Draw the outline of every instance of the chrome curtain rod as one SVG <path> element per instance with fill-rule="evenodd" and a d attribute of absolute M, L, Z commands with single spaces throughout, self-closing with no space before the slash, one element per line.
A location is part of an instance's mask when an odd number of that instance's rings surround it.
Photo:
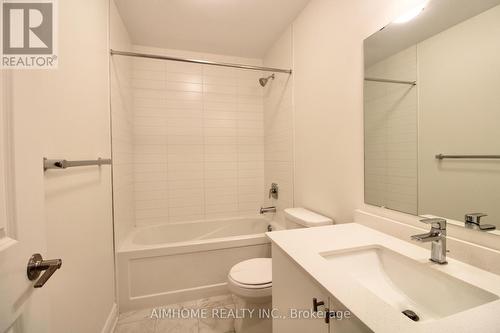
<path fill-rule="evenodd" d="M 44 171 L 51 169 L 64 169 L 72 167 L 88 166 L 92 166 L 111 165 L 112 161 L 111 159 L 107 159 L 99 158 L 95 160 L 86 160 L 70 161 L 63 159 L 51 159 L 43 158 L 43 165 Z"/>
<path fill-rule="evenodd" d="M 439 160 L 448 159 L 500 159 L 500 155 L 451 155 L 439 154 L 434 157 Z"/>
<path fill-rule="evenodd" d="M 401 84 L 406 84 L 414 86 L 418 83 L 415 81 L 405 81 L 388 79 L 372 78 L 365 78 L 365 81 L 376 82 L 390 83 Z"/>
<path fill-rule="evenodd" d="M 292 74 L 292 70 L 288 69 L 283 69 L 267 67 L 254 66 L 237 64 L 229 63 L 216 62 L 184 58 L 157 55 L 141 53 L 133 52 L 119 51 L 111 49 L 110 52 L 111 55 L 118 55 L 132 57 L 136 57 L 152 59 L 165 60 L 193 63 L 205 65 L 210 65 L 224 67 L 229 67 L 242 69 L 273 72 L 278 72 L 283 73 Z"/>

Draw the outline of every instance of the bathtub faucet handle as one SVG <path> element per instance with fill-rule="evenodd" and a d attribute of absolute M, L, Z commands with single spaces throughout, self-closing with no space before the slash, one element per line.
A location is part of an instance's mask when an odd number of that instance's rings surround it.
<path fill-rule="evenodd" d="M 278 185 L 277 183 L 273 183 L 272 182 L 271 187 L 269 190 L 269 200 L 272 196 L 273 199 L 278 199 L 279 189 Z"/>

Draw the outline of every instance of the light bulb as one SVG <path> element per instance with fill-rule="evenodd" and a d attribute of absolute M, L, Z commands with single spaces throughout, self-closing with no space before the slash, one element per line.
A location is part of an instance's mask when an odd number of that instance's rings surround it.
<path fill-rule="evenodd" d="M 392 22 L 398 24 L 401 24 L 406 23 L 417 17 L 424 10 L 428 3 L 428 1 L 423 1 L 420 5 L 416 7 L 405 13 Z"/>

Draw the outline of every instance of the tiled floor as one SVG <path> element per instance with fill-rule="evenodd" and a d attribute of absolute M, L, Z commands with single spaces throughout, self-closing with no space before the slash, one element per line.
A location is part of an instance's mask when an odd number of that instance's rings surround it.
<path fill-rule="evenodd" d="M 204 299 L 178 304 L 174 304 L 142 310 L 128 312 L 120 315 L 117 325 L 114 333 L 234 333 L 234 319 L 220 319 L 211 317 L 212 309 L 223 309 L 234 310 L 234 304 L 231 295 L 222 295 Z M 196 316 L 184 319 L 179 318 L 162 318 L 161 313 L 161 309 L 208 309 L 208 316 Z M 156 318 L 156 314 L 161 318 Z"/>

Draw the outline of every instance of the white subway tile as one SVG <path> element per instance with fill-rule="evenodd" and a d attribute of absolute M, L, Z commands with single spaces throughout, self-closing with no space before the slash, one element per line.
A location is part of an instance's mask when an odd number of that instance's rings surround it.
<path fill-rule="evenodd" d="M 162 71 L 149 70 L 139 69 L 134 69 L 132 73 L 132 78 L 134 79 L 149 80 L 157 80 L 161 81 L 165 80 L 165 73 Z"/>
<path fill-rule="evenodd" d="M 202 66 L 198 64 L 189 63 L 172 61 L 167 61 L 166 64 L 166 69 L 167 73 L 177 73 L 192 74 L 201 75 L 202 73 Z"/>
<path fill-rule="evenodd" d="M 236 95 L 238 90 L 237 86 L 232 85 L 212 84 L 204 84 L 203 87 L 203 91 L 204 93 L 225 94 Z"/>
<path fill-rule="evenodd" d="M 238 139 L 236 135 L 233 136 L 208 136 L 208 134 L 205 138 L 205 144 L 216 145 L 234 145 L 238 143 Z M 235 133 L 236 134 L 236 131 L 234 131 Z"/>
<path fill-rule="evenodd" d="M 122 98 L 114 97 L 112 112 L 117 113 L 113 135 L 115 166 L 115 176 L 122 178 L 115 185 L 119 198 L 125 198 L 126 190 L 130 191 L 127 201 L 136 201 L 124 216 L 131 221 L 135 217 L 137 225 L 148 225 L 256 214 L 264 198 L 264 163 L 272 165 L 273 161 L 264 162 L 264 152 L 281 156 L 283 151 L 292 151 L 286 143 L 286 136 L 291 134 L 290 125 L 286 121 L 286 115 L 274 114 L 268 119 L 276 121 L 268 128 L 276 135 L 264 138 L 264 90 L 258 83 L 258 79 L 268 74 L 234 69 L 175 62 L 134 59 L 129 75 L 130 87 L 129 93 L 125 94 L 125 83 L 113 86 L 116 96 L 121 94 Z M 274 165 L 275 172 L 287 180 L 291 174 L 290 165 Z M 393 153 L 398 155 L 398 146 L 394 145 Z M 264 149 L 265 143 L 270 149 Z"/>
<path fill-rule="evenodd" d="M 181 82 L 167 82 L 165 85 L 165 89 L 171 91 L 179 91 L 192 92 L 196 92 L 200 93 L 203 92 L 203 85 L 197 83 Z"/>
<path fill-rule="evenodd" d="M 202 84 L 203 82 L 203 77 L 201 74 L 193 73 L 182 73 L 170 72 L 166 74 L 166 78 L 167 82 L 184 82 Z"/>
<path fill-rule="evenodd" d="M 237 121 L 233 119 L 205 119 L 204 122 L 204 126 L 207 128 L 229 128 L 236 129 L 237 127 Z"/>

